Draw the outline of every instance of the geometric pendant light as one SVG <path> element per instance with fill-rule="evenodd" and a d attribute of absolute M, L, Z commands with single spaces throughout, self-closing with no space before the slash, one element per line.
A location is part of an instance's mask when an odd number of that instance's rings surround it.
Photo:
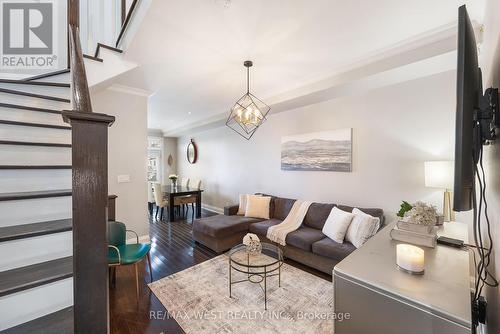
<path fill-rule="evenodd" d="M 247 91 L 235 104 L 232 108 L 229 116 L 226 122 L 226 125 L 243 137 L 248 140 L 250 139 L 262 123 L 266 120 L 266 116 L 271 108 L 262 101 L 250 93 L 249 86 L 250 86 L 249 77 L 249 68 L 253 65 L 252 61 L 245 61 L 244 65 L 247 69 Z"/>

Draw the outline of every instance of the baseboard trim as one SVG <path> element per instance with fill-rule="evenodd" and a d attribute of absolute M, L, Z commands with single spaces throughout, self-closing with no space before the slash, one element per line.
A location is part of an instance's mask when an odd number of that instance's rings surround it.
<path fill-rule="evenodd" d="M 224 210 L 221 208 L 214 206 L 206 204 L 202 204 L 202 208 L 208 211 L 209 211 L 220 214 L 224 214 Z"/>

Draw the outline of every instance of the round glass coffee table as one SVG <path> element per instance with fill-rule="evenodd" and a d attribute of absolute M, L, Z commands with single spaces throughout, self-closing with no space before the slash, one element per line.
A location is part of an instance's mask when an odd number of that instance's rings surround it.
<path fill-rule="evenodd" d="M 229 295 L 232 299 L 232 285 L 243 282 L 249 282 L 259 284 L 264 293 L 265 306 L 265 310 L 267 310 L 267 281 L 269 277 L 278 276 L 278 286 L 281 287 L 281 267 L 283 264 L 283 255 L 282 251 L 278 246 L 267 243 L 262 243 L 262 248 L 261 252 L 255 253 L 247 252 L 245 245 L 241 244 L 234 247 L 229 251 Z M 232 281 L 232 270 L 242 273 L 246 275 L 246 279 Z"/>

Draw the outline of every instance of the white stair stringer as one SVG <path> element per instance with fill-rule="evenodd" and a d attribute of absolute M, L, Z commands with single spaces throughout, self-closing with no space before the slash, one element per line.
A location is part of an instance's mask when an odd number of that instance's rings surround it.
<path fill-rule="evenodd" d="M 125 60 L 122 53 L 121 53 L 101 47 L 99 56 L 104 62 L 99 62 L 85 58 L 85 64 L 88 84 L 92 91 L 103 89 L 109 86 L 120 76 L 138 67 L 138 65 L 132 62 Z"/>

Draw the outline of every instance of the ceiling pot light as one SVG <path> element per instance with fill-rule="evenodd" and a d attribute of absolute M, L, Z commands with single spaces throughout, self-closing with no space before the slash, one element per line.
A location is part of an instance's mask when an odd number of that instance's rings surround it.
<path fill-rule="evenodd" d="M 247 91 L 235 104 L 232 108 L 229 116 L 226 122 L 226 125 L 243 137 L 248 140 L 250 139 L 261 124 L 266 120 L 266 116 L 271 108 L 261 100 L 249 92 L 249 73 L 250 67 L 254 64 L 248 60 L 243 63 L 247 70 Z"/>

